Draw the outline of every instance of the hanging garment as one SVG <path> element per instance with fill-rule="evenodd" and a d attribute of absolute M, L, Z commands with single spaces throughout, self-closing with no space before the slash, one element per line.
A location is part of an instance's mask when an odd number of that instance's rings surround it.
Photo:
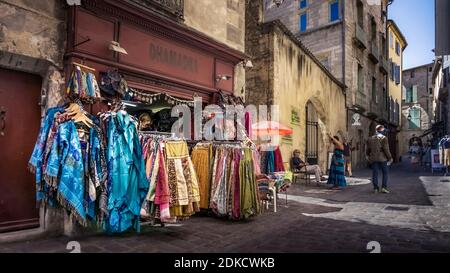
<path fill-rule="evenodd" d="M 70 77 L 67 84 L 66 92 L 69 96 L 73 98 L 87 99 L 100 98 L 101 96 L 99 87 L 95 75 L 90 72 L 86 72 L 82 71 L 80 67 L 76 66 Z"/>
<path fill-rule="evenodd" d="M 149 184 L 145 172 L 144 160 L 143 160 L 141 147 L 136 127 L 128 114 L 119 111 L 116 115 L 109 118 L 108 129 L 108 153 L 107 157 L 110 173 L 108 204 L 109 218 L 105 226 L 105 230 L 112 233 L 117 233 L 124 232 L 132 227 L 139 232 L 140 229 L 140 213 L 141 205 L 148 194 Z"/>
<path fill-rule="evenodd" d="M 200 195 L 200 203 L 199 205 L 201 209 L 209 209 L 210 184 L 210 152 L 211 146 L 205 147 L 194 147 L 192 154 L 192 160 L 198 179 Z"/>
<path fill-rule="evenodd" d="M 160 213 L 159 218 L 163 221 L 169 220 L 171 218 L 170 213 L 170 191 L 169 187 L 167 171 L 166 167 L 164 163 L 164 152 L 161 144 L 158 148 L 159 150 L 158 157 L 159 165 L 157 181 L 157 187 L 156 187 L 154 203 L 159 206 Z"/>
<path fill-rule="evenodd" d="M 261 151 L 260 154 L 260 169 L 262 174 L 267 174 L 268 172 L 268 152 L 266 151 Z"/>
<path fill-rule="evenodd" d="M 254 166 L 255 174 L 255 175 L 259 175 L 262 174 L 261 169 L 261 160 L 259 152 L 256 150 L 252 150 L 252 157 Z"/>
<path fill-rule="evenodd" d="M 272 150 L 268 151 L 267 152 L 267 173 L 270 173 L 268 174 L 275 172 L 276 168 L 275 167 L 275 152 Z"/>
<path fill-rule="evenodd" d="M 171 196 L 170 211 L 170 215 L 173 217 L 188 217 L 199 210 L 198 204 L 200 201 L 200 193 L 196 173 L 189 155 L 187 145 L 185 141 L 168 141 L 165 145 L 167 158 L 168 174 L 169 187 Z"/>
<path fill-rule="evenodd" d="M 74 121 L 67 121 L 59 126 L 57 134 L 50 153 L 45 173 L 45 181 L 51 185 L 57 185 L 55 181 L 59 179 L 57 194 L 57 199 L 61 206 L 70 211 L 77 221 L 83 226 L 87 226 L 86 215 L 86 210 L 84 204 L 85 187 L 84 178 L 84 169 L 81 149 L 81 145 L 76 127 Z"/>
<path fill-rule="evenodd" d="M 29 162 L 29 168 L 35 175 L 36 185 L 37 189 L 36 196 L 38 201 L 42 200 L 44 197 L 42 178 L 43 174 L 43 167 L 42 169 L 43 161 L 43 156 L 46 149 L 47 141 L 50 130 L 55 120 L 56 113 L 65 111 L 63 107 L 55 107 L 48 110 L 42 122 L 39 134 Z"/>
<path fill-rule="evenodd" d="M 257 191 L 256 177 L 254 171 L 253 167 L 251 150 L 247 148 L 242 151 L 244 152 L 243 157 L 240 162 L 240 167 L 239 171 L 240 175 L 241 194 L 240 207 L 241 215 L 243 218 L 247 218 L 258 213 L 259 211 L 259 205 Z"/>
<path fill-rule="evenodd" d="M 278 147 L 277 147 L 274 152 L 274 164 L 275 172 L 284 172 L 285 170 L 283 161 L 280 148 Z"/>

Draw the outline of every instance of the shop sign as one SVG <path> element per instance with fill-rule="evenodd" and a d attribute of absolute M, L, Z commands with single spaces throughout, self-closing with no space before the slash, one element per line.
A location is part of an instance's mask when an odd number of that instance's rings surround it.
<path fill-rule="evenodd" d="M 359 126 L 363 125 L 361 123 L 361 115 L 357 113 L 355 113 L 352 117 L 352 126 Z"/>
<path fill-rule="evenodd" d="M 300 111 L 297 107 L 293 107 L 292 105 L 291 110 L 291 124 L 298 125 L 300 125 Z"/>
<path fill-rule="evenodd" d="M 444 165 L 440 163 L 439 152 L 438 150 L 434 149 L 431 150 L 432 170 L 433 169 L 440 169 L 445 167 Z"/>
<path fill-rule="evenodd" d="M 154 34 L 141 31 L 133 27 L 125 24 L 121 26 L 120 45 L 126 49 L 129 54 L 121 56 L 120 62 L 164 75 L 170 77 L 197 84 L 209 87 L 213 87 L 215 82 L 213 74 L 214 72 L 214 57 L 190 46 L 182 44 L 179 42 L 165 37 L 161 37 Z"/>
<path fill-rule="evenodd" d="M 150 42 L 150 56 L 151 60 L 157 62 L 188 71 L 188 72 L 197 73 L 198 71 L 198 63 L 197 59 L 191 56 L 186 55 L 180 52 L 173 49 L 167 48 L 157 44 Z"/>

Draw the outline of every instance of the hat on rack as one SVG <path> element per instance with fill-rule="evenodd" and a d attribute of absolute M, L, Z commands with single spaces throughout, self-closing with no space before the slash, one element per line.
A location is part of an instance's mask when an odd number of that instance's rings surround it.
<path fill-rule="evenodd" d="M 126 80 L 122 77 L 117 69 L 113 69 L 106 72 L 102 72 L 100 73 L 101 79 L 101 81 L 99 85 L 101 91 L 110 96 L 113 96 L 118 95 L 122 98 L 127 91 L 128 87 Z"/>

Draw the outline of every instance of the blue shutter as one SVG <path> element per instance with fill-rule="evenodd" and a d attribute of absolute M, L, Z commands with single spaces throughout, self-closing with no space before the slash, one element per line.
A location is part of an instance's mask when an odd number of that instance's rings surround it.
<path fill-rule="evenodd" d="M 400 66 L 396 65 L 395 66 L 395 72 L 396 70 L 395 77 L 396 75 L 395 79 L 395 82 L 397 85 L 400 84 Z"/>
<path fill-rule="evenodd" d="M 333 22 L 339 20 L 339 1 L 333 1 L 335 2 L 330 2 L 329 6 L 330 12 L 330 22 Z"/>
<path fill-rule="evenodd" d="M 412 101 L 410 102 L 417 103 L 418 99 L 418 96 L 417 85 L 414 85 L 412 88 Z"/>
<path fill-rule="evenodd" d="M 301 0 L 300 3 L 300 7 L 299 5 L 300 9 L 302 9 L 307 7 L 307 0 Z"/>
<path fill-rule="evenodd" d="M 307 15 L 308 14 L 304 13 L 300 15 L 300 32 L 305 32 L 307 27 Z"/>
<path fill-rule="evenodd" d="M 410 129 L 419 129 L 421 125 L 420 118 L 420 109 L 416 108 L 412 108 L 410 111 L 411 118 L 410 123 Z"/>

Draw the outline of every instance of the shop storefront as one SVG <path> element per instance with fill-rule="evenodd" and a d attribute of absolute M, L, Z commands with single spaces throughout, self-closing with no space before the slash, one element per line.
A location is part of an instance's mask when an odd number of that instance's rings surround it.
<path fill-rule="evenodd" d="M 36 175 L 38 200 L 53 206 L 61 207 L 68 212 L 67 222 L 70 228 L 96 226 L 109 233 L 120 233 L 132 229 L 140 231 L 140 220 L 147 217 L 165 223 L 186 219 L 202 209 L 211 210 L 217 215 L 236 220 L 244 219 L 259 213 L 258 189 L 255 172 L 257 150 L 253 143 L 210 141 L 190 142 L 171 133 L 172 117 L 169 109 L 176 105 L 193 106 L 193 97 L 201 97 L 204 104 L 242 104 L 242 100 L 233 96 L 234 67 L 245 59 L 244 55 L 186 27 L 178 22 L 165 19 L 121 1 L 83 1 L 83 5 L 70 8 L 68 50 L 66 56 L 66 75 L 67 81 L 66 104 L 50 109 L 46 113 L 30 163 L 30 168 Z"/>
<path fill-rule="evenodd" d="M 150 93 L 165 93 L 178 98 L 192 100 L 195 94 L 201 97 L 205 103 L 213 103 L 219 90 L 228 93 L 233 93 L 233 87 L 234 69 L 237 64 L 245 59 L 245 55 L 175 21 L 153 14 L 124 1 L 114 1 L 88 0 L 83 2 L 82 6 L 73 7 L 70 11 L 69 18 L 69 30 L 67 60 L 67 71 L 71 71 L 73 62 L 81 63 L 96 70 L 96 77 L 100 77 L 99 72 L 116 68 L 125 78 L 130 87 L 146 91 Z M 119 53 L 123 48 L 128 54 Z"/>

